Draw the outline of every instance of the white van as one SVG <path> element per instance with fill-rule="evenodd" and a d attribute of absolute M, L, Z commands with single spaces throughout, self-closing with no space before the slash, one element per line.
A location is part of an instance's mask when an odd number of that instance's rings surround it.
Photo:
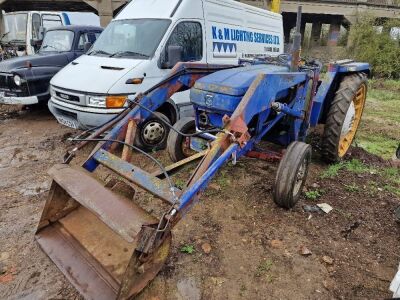
<path fill-rule="evenodd" d="M 100 20 L 98 16 L 93 13 L 71 12 L 34 11 L 23 11 L 6 13 L 3 11 L 1 12 L 0 33 L 1 37 L 0 42 L 4 57 L 8 58 L 13 56 L 34 55 L 40 47 L 40 43 L 43 38 L 42 34 L 44 30 L 65 25 L 87 25 L 100 26 Z"/>
<path fill-rule="evenodd" d="M 168 74 L 177 61 L 216 64 L 237 64 L 240 58 L 250 58 L 255 56 L 278 55 L 282 53 L 284 44 L 282 19 L 281 15 L 231 0 L 132 0 L 102 33 L 90 51 L 61 70 L 51 81 L 51 99 L 48 107 L 61 124 L 82 129 L 93 128 L 105 123 L 121 111 L 126 104 L 126 96 L 143 92 L 157 83 Z M 139 136 L 142 146 L 149 148 L 165 143 L 167 131 L 165 125 L 156 118 L 151 118 L 142 126 Z M 158 110 L 173 124 L 181 117 L 192 113 L 188 91 L 177 94 Z M 168 56 L 181 58 L 170 61 Z"/>

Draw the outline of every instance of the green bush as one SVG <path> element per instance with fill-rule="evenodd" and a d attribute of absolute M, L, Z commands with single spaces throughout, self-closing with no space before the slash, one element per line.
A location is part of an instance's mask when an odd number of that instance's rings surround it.
<path fill-rule="evenodd" d="M 400 27 L 400 20 L 391 20 L 384 22 L 379 22 L 375 19 L 369 16 L 362 16 L 356 24 L 353 24 L 350 35 L 351 46 L 349 47 L 350 55 L 360 61 L 365 61 L 370 63 L 372 67 L 373 76 L 379 78 L 400 78 L 400 47 L 399 40 L 394 40 L 390 35 L 390 29 L 393 27 Z M 382 32 L 378 32 L 376 25 L 384 26 Z"/>

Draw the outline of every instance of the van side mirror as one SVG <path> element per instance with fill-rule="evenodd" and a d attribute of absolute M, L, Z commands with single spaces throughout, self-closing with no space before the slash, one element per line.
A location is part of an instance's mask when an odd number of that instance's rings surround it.
<path fill-rule="evenodd" d="M 84 45 L 84 50 L 83 48 L 84 53 L 87 53 L 93 45 L 91 42 L 86 42 Z"/>
<path fill-rule="evenodd" d="M 42 46 L 43 40 L 35 39 L 31 39 L 30 41 L 30 45 L 36 49 L 34 50 L 37 50 Z"/>
<path fill-rule="evenodd" d="M 167 49 L 168 55 L 168 61 L 162 61 L 161 63 L 161 67 L 167 69 L 173 68 L 177 63 L 182 61 L 183 55 L 183 47 L 181 46 L 174 46 L 170 45 Z"/>

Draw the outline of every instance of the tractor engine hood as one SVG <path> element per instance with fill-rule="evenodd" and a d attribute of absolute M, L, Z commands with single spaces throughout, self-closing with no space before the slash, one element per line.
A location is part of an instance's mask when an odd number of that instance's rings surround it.
<path fill-rule="evenodd" d="M 219 111 L 223 114 L 230 114 L 235 110 L 253 82 L 259 74 L 269 74 L 279 72 L 288 72 L 289 68 L 284 66 L 266 65 L 257 65 L 253 66 L 222 70 L 202 78 L 196 82 L 195 86 L 191 90 L 191 103 L 196 107 L 202 108 L 207 110 L 211 108 L 215 111 Z"/>
<path fill-rule="evenodd" d="M 64 66 L 70 62 L 67 55 L 63 53 L 55 53 L 53 54 L 38 54 L 30 56 L 17 57 L 13 58 L 0 62 L 0 72 L 4 73 L 8 73 L 17 72 L 21 69 L 26 69 L 29 62 L 32 68 L 39 67 L 45 67 L 49 66 L 54 67 L 60 66 L 60 67 Z"/>
<path fill-rule="evenodd" d="M 243 96 L 247 91 L 250 86 L 259 74 L 264 74 L 282 72 L 288 72 L 290 67 L 271 65 L 257 65 L 245 67 L 223 70 L 207 76 L 197 81 L 193 89 L 204 91 L 234 96 Z"/>

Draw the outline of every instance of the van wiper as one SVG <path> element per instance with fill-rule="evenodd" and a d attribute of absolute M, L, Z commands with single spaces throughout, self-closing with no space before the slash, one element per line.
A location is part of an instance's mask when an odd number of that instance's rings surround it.
<path fill-rule="evenodd" d="M 44 45 L 42 48 L 42 49 L 51 48 L 57 51 L 59 51 L 59 49 L 52 45 Z"/>
<path fill-rule="evenodd" d="M 102 50 L 92 50 L 91 52 L 86 55 L 101 54 L 105 55 L 109 55 L 111 54 L 107 52 Z"/>
<path fill-rule="evenodd" d="M 4 33 L 1 38 L 0 41 L 1 43 L 5 37 L 11 32 L 9 30 L 8 32 Z"/>
<path fill-rule="evenodd" d="M 145 54 L 140 53 L 132 51 L 121 51 L 117 52 L 109 56 L 110 57 L 114 57 L 131 56 L 139 56 L 148 58 L 149 56 Z"/>

